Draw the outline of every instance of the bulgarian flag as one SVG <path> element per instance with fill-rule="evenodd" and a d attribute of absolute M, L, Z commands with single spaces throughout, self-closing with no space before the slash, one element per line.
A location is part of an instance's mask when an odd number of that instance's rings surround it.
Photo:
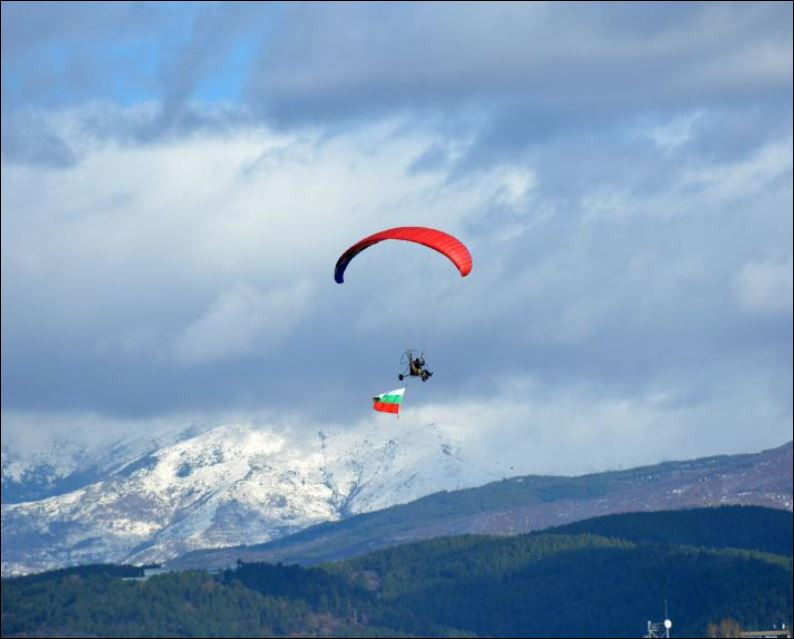
<path fill-rule="evenodd" d="M 386 392 L 377 396 L 373 397 L 373 406 L 374 410 L 389 413 L 398 414 L 405 390 L 405 388 L 401 388 Z"/>

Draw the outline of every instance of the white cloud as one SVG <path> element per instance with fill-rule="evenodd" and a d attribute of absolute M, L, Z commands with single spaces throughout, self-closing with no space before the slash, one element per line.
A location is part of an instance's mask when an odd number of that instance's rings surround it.
<path fill-rule="evenodd" d="M 188 331 L 196 335 L 247 297 L 239 292 L 218 301 L 218 291 L 231 291 L 239 281 L 261 292 L 306 281 L 331 284 L 333 265 L 339 253 L 357 238 L 386 226 L 423 223 L 458 232 L 460 221 L 474 214 L 492 189 L 490 176 L 470 184 L 446 185 L 446 175 L 409 174 L 405 169 L 431 139 L 425 134 L 394 135 L 401 122 L 386 121 L 345 136 L 324 140 L 313 134 L 286 136 L 255 127 L 239 129 L 234 135 L 206 135 L 142 146 L 84 143 L 84 160 L 66 171 L 4 163 L 2 175 L 2 215 L 3 306 L 13 319 L 68 338 L 89 333 L 103 352 L 143 353 L 163 347 L 161 342 L 204 314 L 210 314 Z M 62 130 L 72 136 L 79 128 L 72 122 Z M 185 358 L 185 344 L 193 339 L 185 335 L 180 351 Z M 58 122 L 80 116 L 53 115 Z"/>
<path fill-rule="evenodd" d="M 652 217 L 660 219 L 670 219 L 682 216 L 708 216 L 717 214 L 724 217 L 738 205 L 742 207 L 742 214 L 748 216 L 757 214 L 754 208 L 761 208 L 759 204 L 772 196 L 787 195 L 790 202 L 791 187 L 781 186 L 777 183 L 792 172 L 792 137 L 775 139 L 757 148 L 748 156 L 726 161 L 693 157 L 665 171 L 666 186 L 662 189 L 649 190 L 647 184 L 649 167 L 639 164 L 636 174 L 630 166 L 627 174 L 606 184 L 596 183 L 584 192 L 581 202 L 584 209 L 584 221 L 590 224 L 602 222 L 623 223 L 638 217 Z"/>
<path fill-rule="evenodd" d="M 465 460 L 494 475 L 545 474 L 578 474 L 657 463 L 665 459 L 687 459 L 700 456 L 758 451 L 782 444 L 791 435 L 792 419 L 784 398 L 762 381 L 737 377 L 721 381 L 719 392 L 698 396 L 686 382 L 659 382 L 641 393 L 632 388 L 606 389 L 598 384 L 572 384 L 564 387 L 527 375 L 501 375 L 494 393 L 431 400 L 425 385 L 408 387 L 399 419 L 371 411 L 351 422 L 338 420 L 331 405 L 326 405 L 326 418 L 317 419 L 293 407 L 286 411 L 233 409 L 167 414 L 154 418 L 122 419 L 88 413 L 3 411 L 4 440 L 12 449 L 30 456 L 65 438 L 92 448 L 116 439 L 152 441 L 156 434 L 168 439 L 191 425 L 196 433 L 223 424 L 249 424 L 275 430 L 293 442 L 310 441 L 319 430 L 362 432 L 373 428 L 402 430 L 434 425 L 461 445 Z M 387 385 L 372 392 L 387 390 Z"/>
<path fill-rule="evenodd" d="M 792 314 L 794 291 L 794 284 L 792 256 L 786 261 L 777 262 L 771 261 L 750 261 L 744 264 L 734 278 L 734 290 L 740 306 L 748 312 L 763 315 L 785 313 Z"/>
<path fill-rule="evenodd" d="M 705 114 L 701 111 L 696 112 L 677 117 L 669 121 L 650 128 L 646 133 L 654 142 L 658 147 L 666 151 L 672 151 L 692 140 L 693 130 L 698 122 Z"/>
<path fill-rule="evenodd" d="M 365 411 L 367 394 L 388 388 L 374 382 L 400 355 L 387 340 L 416 319 L 424 320 L 442 296 L 421 294 L 419 278 L 378 277 L 366 259 L 389 251 L 362 256 L 343 288 L 332 283 L 333 264 L 341 251 L 366 233 L 400 224 L 422 224 L 450 230 L 468 243 L 474 255 L 474 272 L 441 308 L 432 360 L 439 373 L 427 387 L 442 396 L 481 380 L 485 385 L 516 372 L 553 373 L 553 381 L 461 405 L 411 403 L 420 419 L 465 424 L 481 436 L 471 446 L 529 471 L 566 472 L 703 452 L 730 429 L 727 445 L 753 445 L 746 435 L 747 424 L 763 420 L 775 434 L 790 429 L 785 405 L 774 418 L 763 413 L 772 400 L 745 395 L 742 406 L 705 402 L 698 409 L 674 410 L 657 399 L 674 393 L 655 377 L 693 381 L 692 356 L 723 365 L 726 349 L 736 359 L 718 373 L 739 368 L 750 386 L 790 375 L 790 361 L 773 361 L 764 370 L 740 365 L 752 360 L 754 344 L 734 337 L 755 332 L 753 314 L 791 310 L 791 263 L 751 261 L 756 255 L 790 255 L 791 139 L 776 140 L 737 160 L 688 155 L 695 145 L 671 144 L 667 152 L 645 142 L 646 157 L 621 160 L 624 148 L 597 148 L 593 140 L 507 159 L 492 169 L 410 171 L 416 158 L 445 135 L 405 118 L 384 120 L 324 137 L 316 130 L 281 135 L 257 126 L 136 146 L 85 142 L 82 162 L 60 171 L 5 163 L 2 174 L 3 348 L 5 397 L 14 403 L 25 392 L 51 406 L 70 405 L 77 389 L 87 410 L 158 412 L 236 404 L 242 395 L 281 410 L 309 385 L 325 398 L 345 397 L 335 409 L 354 420 Z M 278 389 L 256 387 L 245 367 L 252 356 L 279 368 Z M 375 312 L 351 294 L 358 283 L 381 297 L 386 287 L 398 312 Z M 744 315 L 729 301 L 725 310 L 725 283 L 733 281 Z M 774 351 L 787 338 L 771 330 L 761 337 Z M 564 167 L 558 185 L 549 169 L 549 160 Z M 642 448 L 653 435 L 665 445 L 653 451 Z M 205 365 L 224 361 L 224 380 Z M 428 252 L 439 267 L 455 271 L 435 254 Z M 483 364 L 472 365 L 470 353 L 482 354 Z M 109 393 L 101 384 L 121 377 Z M 620 393 L 609 389 L 613 382 L 627 385 Z M 288 347 L 284 360 L 267 359 Z M 669 153 L 682 161 L 670 166 Z"/>
<path fill-rule="evenodd" d="M 517 167 L 511 169 L 501 170 L 501 187 L 499 195 L 503 197 L 506 203 L 515 207 L 521 206 L 529 193 L 537 184 L 537 177 L 533 171 Z"/>
<path fill-rule="evenodd" d="M 792 421 L 780 399 L 761 384 L 741 380 L 727 381 L 722 393 L 700 398 L 688 398 L 689 389 L 679 384 L 659 385 L 645 392 L 610 390 L 595 386 L 576 384 L 564 388 L 551 386 L 534 377 L 521 376 L 504 379 L 497 394 L 488 399 L 478 398 L 455 402 L 434 402 L 416 405 L 409 389 L 401 419 L 419 423 L 436 423 L 464 444 L 464 449 L 482 465 L 506 471 L 512 466 L 514 473 L 573 474 L 656 463 L 662 459 L 686 458 L 721 453 L 725 454 L 760 450 L 782 444 L 790 433 Z M 731 433 L 730 438 L 719 434 Z"/>
<path fill-rule="evenodd" d="M 711 207 L 722 206 L 743 197 L 751 197 L 764 191 L 772 181 L 792 172 L 792 137 L 784 139 L 776 139 L 759 148 L 751 157 L 732 162 L 694 167 L 682 172 L 681 190 L 691 188 L 702 189 L 702 198 L 705 204 Z"/>
<path fill-rule="evenodd" d="M 182 364 L 193 365 L 254 355 L 266 355 L 284 339 L 304 317 L 308 309 L 312 287 L 306 282 L 301 282 L 293 286 L 267 291 L 261 291 L 249 285 L 237 284 L 220 295 L 203 315 L 190 323 L 176 340 L 173 351 L 175 359 Z"/>
<path fill-rule="evenodd" d="M 80 411 L 4 410 L 2 411 L 3 445 L 16 452 L 25 455 L 44 450 L 62 447 L 67 443 L 71 449 L 79 450 L 84 446 L 89 457 L 94 446 L 120 439 L 130 440 L 139 437 L 148 437 L 156 433 L 164 433 L 176 429 L 181 429 L 196 423 L 196 416 L 182 416 L 178 419 L 166 416 L 133 419 Z"/>

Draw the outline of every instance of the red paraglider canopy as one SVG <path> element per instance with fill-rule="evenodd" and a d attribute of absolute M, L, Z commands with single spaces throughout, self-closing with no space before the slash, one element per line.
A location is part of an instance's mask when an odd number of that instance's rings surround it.
<path fill-rule="evenodd" d="M 414 242 L 435 250 L 447 257 L 458 269 L 463 278 L 470 273 L 472 266 L 472 258 L 467 248 L 457 239 L 451 235 L 435 229 L 424 227 L 398 227 L 375 233 L 361 240 L 349 248 L 341 255 L 336 264 L 334 277 L 337 283 L 343 283 L 345 270 L 352 259 L 362 251 L 375 244 L 384 240 L 400 240 Z"/>

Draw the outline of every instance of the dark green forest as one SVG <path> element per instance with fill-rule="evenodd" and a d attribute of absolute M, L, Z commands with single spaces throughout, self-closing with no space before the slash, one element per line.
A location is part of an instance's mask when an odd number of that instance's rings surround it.
<path fill-rule="evenodd" d="M 785 555 L 792 553 L 792 514 L 784 511 L 754 506 L 726 506 L 719 508 L 706 508 L 669 511 L 631 513 L 604 516 L 580 521 L 555 528 L 545 529 L 544 533 L 574 534 L 587 533 L 642 542 L 687 544 L 719 548 L 737 548 L 750 549 Z"/>
<path fill-rule="evenodd" d="M 136 567 L 87 566 L 2 580 L 2 636 L 265 636 L 278 635 L 341 636 L 640 636 L 648 619 L 662 620 L 666 598 L 676 636 L 705 636 L 708 625 L 732 617 L 745 629 L 757 629 L 792 620 L 791 512 L 731 507 L 680 512 L 628 514 L 596 519 L 540 533 L 512 537 L 466 536 L 435 539 L 396 547 L 348 560 L 310 568 L 247 562 L 213 575 L 205 571 L 174 572 L 140 580 Z"/>

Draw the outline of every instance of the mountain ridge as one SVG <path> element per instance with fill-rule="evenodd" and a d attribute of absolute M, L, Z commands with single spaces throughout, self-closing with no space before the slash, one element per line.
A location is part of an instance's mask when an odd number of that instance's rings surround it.
<path fill-rule="evenodd" d="M 287 431 L 244 424 L 227 424 L 168 441 L 161 449 L 142 446 L 122 463 L 112 464 L 104 477 L 70 492 L 28 502 L 2 504 L 2 574 L 17 574 L 84 562 L 158 562 L 200 547 L 226 546 L 251 540 L 266 541 L 323 521 L 334 520 L 412 500 L 441 487 L 453 489 L 480 484 L 492 479 L 493 475 L 467 462 L 460 446 L 435 427 L 406 426 L 388 431 L 372 426 L 360 429 L 319 431 L 314 438 L 298 437 Z"/>
<path fill-rule="evenodd" d="M 170 561 L 169 565 L 176 567 L 223 567 L 241 558 L 246 561 L 278 561 L 310 564 L 347 558 L 366 552 L 433 537 L 480 533 L 506 535 L 524 533 L 611 513 L 678 509 L 729 504 L 765 506 L 792 511 L 792 441 L 781 446 L 758 453 L 713 456 L 697 459 L 573 477 L 555 476 L 529 476 L 512 478 L 458 491 L 433 493 L 412 502 L 334 522 L 328 522 L 304 529 L 286 537 L 263 544 L 213 550 L 199 550 Z"/>

